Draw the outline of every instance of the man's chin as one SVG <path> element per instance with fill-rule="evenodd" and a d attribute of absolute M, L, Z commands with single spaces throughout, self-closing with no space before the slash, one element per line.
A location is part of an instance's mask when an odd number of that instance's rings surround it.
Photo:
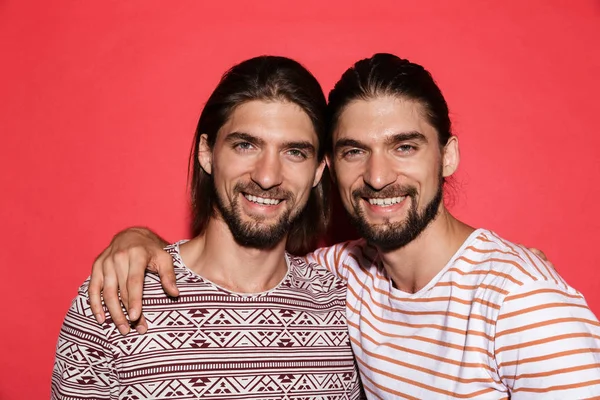
<path fill-rule="evenodd" d="M 362 231 L 369 232 L 373 235 L 385 235 L 391 232 L 395 232 L 403 229 L 406 224 L 406 218 L 396 218 L 392 219 L 388 218 L 368 218 L 364 213 L 360 216 L 352 216 L 352 220 L 354 221 L 355 225 L 360 226 Z"/>
<path fill-rule="evenodd" d="M 379 230 L 375 231 L 371 229 L 370 231 L 362 232 L 365 234 L 361 235 L 366 239 L 366 241 L 377 246 L 386 248 L 390 247 L 394 247 L 397 241 L 395 238 L 396 235 L 390 230 Z"/>
<path fill-rule="evenodd" d="M 285 222 L 280 219 L 272 219 L 274 218 L 262 219 L 245 217 L 238 219 L 239 225 L 244 227 L 250 232 L 255 232 L 258 236 L 263 232 L 277 231 L 279 226 L 285 225 Z"/>
<path fill-rule="evenodd" d="M 282 235 L 278 232 L 252 231 L 254 232 L 232 232 L 235 240 L 239 244 L 245 247 L 247 247 L 264 250 L 270 249 L 274 247 L 284 239 L 284 235 Z"/>
<path fill-rule="evenodd" d="M 258 221 L 253 218 L 241 217 L 238 214 L 238 218 L 228 224 L 236 242 L 244 246 L 262 249 L 268 249 L 273 247 L 282 240 L 289 229 L 288 224 L 280 219 Z"/>
<path fill-rule="evenodd" d="M 360 236 L 364 238 L 368 242 L 376 246 L 385 248 L 394 247 L 397 241 L 396 237 L 399 232 L 403 230 L 403 223 L 369 223 L 364 219 L 356 218 L 352 218 L 352 221 Z"/>

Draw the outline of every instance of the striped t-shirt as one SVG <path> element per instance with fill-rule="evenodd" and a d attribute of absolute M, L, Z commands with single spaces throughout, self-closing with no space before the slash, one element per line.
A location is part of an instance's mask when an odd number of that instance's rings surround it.
<path fill-rule="evenodd" d="M 347 281 L 347 317 L 351 340 L 367 396 L 376 399 L 577 399 L 600 398 L 600 325 L 581 294 L 566 284 L 560 276 L 529 251 L 502 239 L 492 232 L 481 229 L 473 232 L 444 268 L 423 288 L 412 295 L 395 288 L 377 256 L 377 250 L 360 239 L 317 250 L 307 258 L 322 264 Z"/>
<path fill-rule="evenodd" d="M 347 330 L 345 309 L 346 291 L 344 282 L 320 266 L 307 264 L 304 259 L 286 255 L 289 271 L 279 285 L 267 292 L 254 295 L 236 294 L 219 287 L 194 273 L 185 266 L 180 258 L 178 244 L 167 248 L 173 257 L 180 296 L 176 299 L 166 297 L 156 274 L 146 274 L 143 293 L 144 314 L 149 328 L 145 335 L 134 332 L 122 337 L 109 315 L 102 326 L 95 321 L 89 305 L 86 282 L 81 288 L 64 321 L 58 341 L 52 381 L 52 399 L 242 399 L 356 399 L 361 397 L 361 388 Z"/>

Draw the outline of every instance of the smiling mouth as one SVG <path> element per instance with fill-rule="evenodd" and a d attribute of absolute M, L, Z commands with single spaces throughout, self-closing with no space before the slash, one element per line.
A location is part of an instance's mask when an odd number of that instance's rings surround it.
<path fill-rule="evenodd" d="M 257 204 L 264 205 L 268 205 L 270 206 L 277 205 L 282 201 L 281 199 L 269 198 L 261 197 L 243 193 L 243 196 L 249 201 Z"/>
<path fill-rule="evenodd" d="M 372 205 L 373 205 L 381 207 L 388 207 L 402 202 L 406 197 L 407 196 L 397 196 L 399 197 L 379 198 L 363 198 L 367 201 Z"/>

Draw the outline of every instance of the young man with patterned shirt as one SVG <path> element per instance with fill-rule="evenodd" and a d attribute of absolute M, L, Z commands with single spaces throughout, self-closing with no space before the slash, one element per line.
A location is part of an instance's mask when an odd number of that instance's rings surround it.
<path fill-rule="evenodd" d="M 345 284 L 324 268 L 285 251 L 303 252 L 321 231 L 314 218 L 326 221 L 326 184 L 320 183 L 324 168 L 325 98 L 316 79 L 297 62 L 283 57 L 262 56 L 240 63 L 225 74 L 203 109 L 196 133 L 192 171 L 195 237 L 189 241 L 176 243 L 165 248 L 174 265 L 175 279 L 180 290 L 178 299 L 167 296 L 154 276 L 148 274 L 143 281 L 146 317 L 151 327 L 147 335 L 127 337 L 120 334 L 114 321 L 105 318 L 101 326 L 95 322 L 87 295 L 87 283 L 82 286 L 66 317 L 58 341 L 51 391 L 53 399 L 198 399 L 359 399 L 362 394 L 345 319 Z"/>
<path fill-rule="evenodd" d="M 346 210 L 363 238 L 316 250 L 306 258 L 321 263 L 347 283 L 347 316 L 352 345 L 368 397 L 418 399 L 573 399 L 600 398 L 600 325 L 581 295 L 533 253 L 501 238 L 490 230 L 472 228 L 453 217 L 443 205 L 444 181 L 456 171 L 459 163 L 458 139 L 452 135 L 447 105 L 437 85 L 425 68 L 389 54 L 378 54 L 349 68 L 329 95 L 330 149 L 327 159 Z M 114 241 L 94 265 L 91 299 L 98 305 L 104 276 L 129 277 L 130 312 L 136 317 L 141 314 L 139 291 L 134 282 L 148 263 L 163 276 L 165 289 L 173 293 L 168 263 L 160 262 L 161 241 L 149 231 L 126 231 Z M 116 297 L 116 277 L 104 289 L 104 296 Z M 142 254 L 139 260 L 128 259 L 127 254 L 135 250 Z M 123 260 L 113 263 L 115 254 L 123 256 Z M 123 318 L 120 308 L 114 308 L 116 316 Z M 125 278 L 118 283 L 125 288 Z"/>

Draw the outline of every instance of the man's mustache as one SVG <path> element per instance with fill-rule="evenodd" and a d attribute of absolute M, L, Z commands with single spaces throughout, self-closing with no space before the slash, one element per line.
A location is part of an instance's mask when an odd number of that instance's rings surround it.
<path fill-rule="evenodd" d="M 234 187 L 234 191 L 239 193 L 243 193 L 254 196 L 259 197 L 275 199 L 281 200 L 285 200 L 293 198 L 293 194 L 290 192 L 279 187 L 275 187 L 267 190 L 262 189 L 259 185 L 253 182 L 238 182 Z"/>
<path fill-rule="evenodd" d="M 354 190 L 352 194 L 354 198 L 382 198 L 401 197 L 406 196 L 411 197 L 415 197 L 418 193 L 416 188 L 412 186 L 408 185 L 400 185 L 388 186 L 380 190 L 373 189 L 372 187 L 366 185 Z"/>

